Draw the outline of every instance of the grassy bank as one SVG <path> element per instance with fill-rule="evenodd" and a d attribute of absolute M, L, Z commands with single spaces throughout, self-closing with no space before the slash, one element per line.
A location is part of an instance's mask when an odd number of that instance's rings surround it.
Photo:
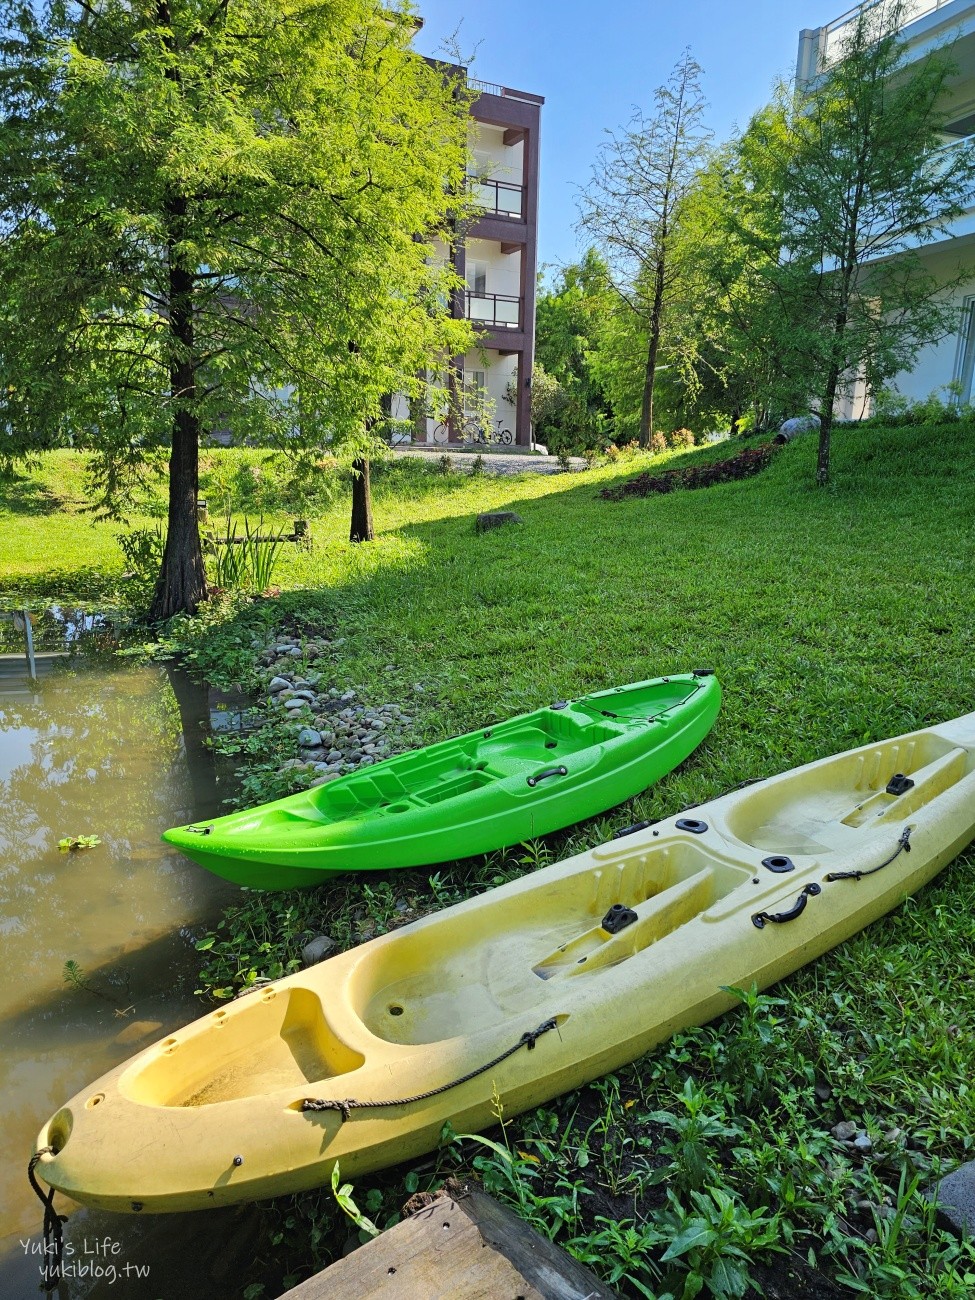
<path fill-rule="evenodd" d="M 620 482 L 643 465 L 612 465 L 585 474 L 509 480 L 440 475 L 425 465 L 390 466 L 376 477 L 377 543 L 353 548 L 345 542 L 347 503 L 339 481 L 302 500 L 252 472 L 256 453 L 234 453 L 234 474 L 264 491 L 265 517 L 284 522 L 299 504 L 312 521 L 314 549 L 285 551 L 275 575 L 281 596 L 218 608 L 173 630 L 173 639 L 209 678 L 260 688 L 268 674 L 254 659 L 281 632 L 327 636 L 331 648 L 315 669 L 369 703 L 409 704 L 416 741 L 429 740 L 594 688 L 701 665 L 717 670 L 726 704 L 709 739 L 684 767 L 614 815 L 484 860 L 289 895 L 251 898 L 205 941 L 204 983 L 229 988 L 294 963 L 309 930 L 348 944 L 605 838 L 616 827 L 710 798 L 741 781 L 973 709 L 975 443 L 957 427 L 836 432 L 834 488 L 815 490 L 813 442 L 788 444 L 759 477 L 694 492 L 612 502 L 596 499 L 597 487 Z M 713 1026 L 682 1035 L 621 1073 L 505 1125 L 497 1149 L 450 1141 L 437 1160 L 368 1180 L 354 1195 L 365 1212 L 384 1225 L 410 1193 L 458 1168 L 471 1169 L 534 1223 L 588 1262 L 627 1295 L 742 1296 L 751 1280 L 771 1296 L 965 1296 L 975 1284 L 975 1253 L 939 1229 L 919 1192 L 938 1170 L 969 1157 L 975 1122 L 969 1083 L 975 1061 L 975 995 L 969 979 L 975 875 L 964 857 L 933 886 L 871 930 Z M 108 564 L 95 546 L 61 546 L 59 570 L 30 568 L 40 530 L 61 527 L 52 481 L 68 464 L 54 458 L 0 513 L 0 554 L 7 595 Z M 339 1251 L 353 1227 L 324 1192 L 276 1203 L 265 1211 L 272 1241 L 263 1265 L 270 1295 L 280 1267 L 297 1276 Z M 517 510 L 525 524 L 476 537 L 471 514 L 494 506 Z M 272 771 L 282 754 L 258 731 L 240 760 Z M 869 1140 L 855 1147 L 830 1133 L 843 1120 Z M 673 459 L 675 465 L 727 453 L 720 446 Z M 254 498 L 235 503 L 256 515 Z"/>

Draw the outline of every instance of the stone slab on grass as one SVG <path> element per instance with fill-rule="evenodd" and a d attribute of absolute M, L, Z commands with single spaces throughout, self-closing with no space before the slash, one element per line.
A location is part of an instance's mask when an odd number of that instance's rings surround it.
<path fill-rule="evenodd" d="M 940 1216 L 959 1236 L 975 1238 L 975 1160 L 965 1164 L 944 1177 L 932 1188 L 925 1193 L 934 1203 Z"/>
<path fill-rule="evenodd" d="M 498 511 L 479 514 L 476 519 L 475 529 L 479 534 L 510 524 L 523 524 L 523 519 L 514 511 Z"/>

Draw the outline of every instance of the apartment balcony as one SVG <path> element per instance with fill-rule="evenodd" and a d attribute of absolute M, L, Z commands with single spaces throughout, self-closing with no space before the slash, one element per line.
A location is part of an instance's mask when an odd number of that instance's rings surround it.
<path fill-rule="evenodd" d="M 518 296 L 484 292 L 479 290 L 468 290 L 466 296 L 466 318 L 475 323 L 483 326 L 488 330 L 498 332 L 516 332 L 521 330 L 523 299 Z"/>
<path fill-rule="evenodd" d="M 484 95 L 539 106 L 544 104 L 544 97 L 515 89 L 497 83 L 493 83 L 473 78 L 468 78 L 468 85 L 480 95 Z"/>
<path fill-rule="evenodd" d="M 865 0 L 822 27 L 801 31 L 796 79 L 800 85 L 808 84 L 841 58 L 844 46 L 861 17 L 866 19 L 868 33 L 874 23 L 879 38 L 889 6 L 887 0 Z M 912 57 L 918 57 L 946 39 L 969 34 L 975 27 L 975 5 L 969 0 L 904 0 L 899 30 L 918 51 Z"/>
<path fill-rule="evenodd" d="M 525 205 L 525 186 L 510 182 L 473 176 L 469 178 L 471 191 L 486 216 L 494 216 L 523 221 Z"/>

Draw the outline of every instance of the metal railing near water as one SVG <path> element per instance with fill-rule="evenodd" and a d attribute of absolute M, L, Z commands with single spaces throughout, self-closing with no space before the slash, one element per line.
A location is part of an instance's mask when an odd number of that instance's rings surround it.
<path fill-rule="evenodd" d="M 17 631 L 23 632 L 25 647 L 25 651 L 29 676 L 32 680 L 36 680 L 37 674 L 33 632 L 33 627 L 30 612 L 26 609 L 13 612 L 10 616 Z"/>
<path fill-rule="evenodd" d="M 36 681 L 38 677 L 38 656 L 44 664 L 52 658 L 70 654 L 84 643 L 117 644 L 125 618 L 121 611 L 112 609 L 94 612 L 54 604 L 40 609 L 29 610 L 25 608 L 0 610 L 0 621 L 12 624 L 14 635 L 0 634 L 0 654 L 18 654 L 22 645 L 30 679 Z"/>

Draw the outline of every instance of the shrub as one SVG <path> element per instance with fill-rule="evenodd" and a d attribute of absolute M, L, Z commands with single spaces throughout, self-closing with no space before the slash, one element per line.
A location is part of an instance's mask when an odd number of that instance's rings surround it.
<path fill-rule="evenodd" d="M 147 603 L 152 594 L 160 571 L 165 544 L 166 534 L 162 524 L 158 524 L 153 528 L 134 529 L 117 535 L 117 540 L 131 578 L 137 605 Z"/>
<path fill-rule="evenodd" d="M 599 495 L 608 500 L 620 500 L 632 496 L 643 497 L 657 493 L 668 493 L 678 488 L 694 489 L 748 477 L 765 469 L 777 447 L 771 443 L 763 443 L 720 461 L 704 465 L 675 470 L 656 476 L 644 473 L 625 483 L 603 489 Z"/>
<path fill-rule="evenodd" d="M 655 431 L 650 438 L 648 450 L 654 455 L 658 455 L 664 452 L 667 448 L 667 440 L 665 434 L 661 431 Z"/>
<path fill-rule="evenodd" d="M 695 435 L 691 430 L 682 427 L 672 431 L 667 437 L 666 441 L 669 446 L 676 449 L 684 449 L 693 447 L 695 444 Z"/>
<path fill-rule="evenodd" d="M 873 414 L 866 420 L 852 422 L 860 426 L 905 427 L 971 424 L 975 423 L 975 408 L 969 403 L 960 403 L 954 385 L 946 385 L 943 398 L 936 390 L 922 400 L 911 400 L 896 392 L 881 389 L 875 397 Z"/>

